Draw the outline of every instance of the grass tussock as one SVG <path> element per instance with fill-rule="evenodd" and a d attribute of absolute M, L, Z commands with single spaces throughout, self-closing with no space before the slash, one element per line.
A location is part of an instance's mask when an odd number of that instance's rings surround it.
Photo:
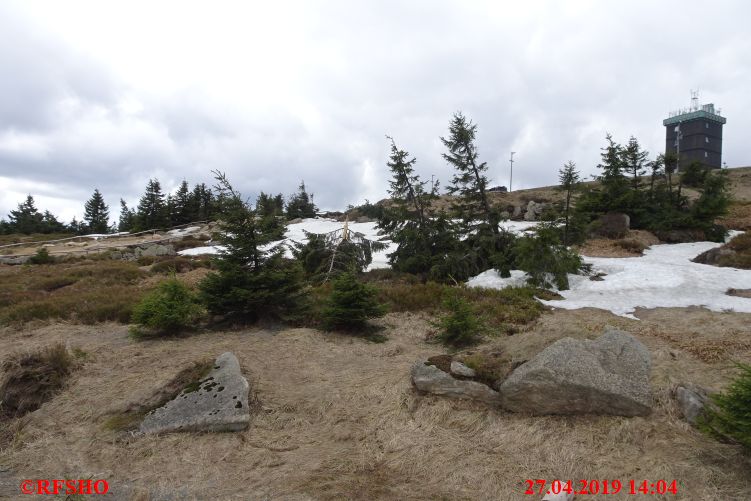
<path fill-rule="evenodd" d="M 144 293 L 138 285 L 147 275 L 133 263 L 105 260 L 101 261 L 80 261 L 0 270 L 0 325 L 22 324 L 35 320 L 62 319 L 87 324 L 108 321 L 128 322 L 133 308 Z"/>
<path fill-rule="evenodd" d="M 363 275 L 363 281 L 376 287 L 378 302 L 386 305 L 388 312 L 427 312 L 431 314 L 441 314 L 447 311 L 444 301 L 447 295 L 454 294 L 461 300 L 469 303 L 473 312 L 486 327 L 485 332 L 491 334 L 512 334 L 538 318 L 547 308 L 534 298 L 550 300 L 560 298 L 557 294 L 544 289 L 529 287 L 510 288 L 499 290 L 480 288 L 457 287 L 431 282 L 421 283 L 417 277 L 388 270 L 374 270 Z M 311 291 L 311 301 L 312 305 L 310 319 L 319 318 L 322 303 L 330 293 L 330 284 L 325 284 Z"/>
<path fill-rule="evenodd" d="M 0 409 L 0 415 L 6 418 L 16 418 L 38 409 L 41 405 L 55 396 L 64 386 L 67 379 L 76 365 L 76 360 L 66 349 L 62 342 L 33 352 L 16 355 L 9 358 L 3 362 L 2 367 L 4 377 L 0 386 L 0 398 L 2 402 Z"/>
<path fill-rule="evenodd" d="M 641 255 L 648 246 L 645 244 L 635 239 L 630 239 L 626 238 L 624 239 L 620 239 L 615 242 L 617 246 L 627 251 L 632 253 Z"/>
<path fill-rule="evenodd" d="M 210 268 L 210 259 L 204 257 L 194 258 L 190 258 L 179 256 L 175 257 L 169 257 L 159 260 L 152 265 L 150 272 L 160 274 L 183 273 L 200 268 Z"/>
<path fill-rule="evenodd" d="M 103 428 L 114 431 L 129 431 L 137 429 L 140 423 L 149 412 L 164 405 L 178 396 L 183 390 L 190 391 L 196 389 L 202 380 L 211 370 L 213 366 L 213 361 L 209 359 L 203 359 L 192 363 L 178 372 L 165 386 L 154 391 L 151 396 L 142 402 L 130 404 L 121 411 L 108 416 L 103 423 Z"/>
<path fill-rule="evenodd" d="M 751 231 L 747 231 L 729 241 L 724 247 L 735 252 L 732 254 L 718 256 L 717 266 L 738 268 L 745 269 L 751 269 Z"/>
<path fill-rule="evenodd" d="M 185 237 L 181 240 L 171 241 L 170 243 L 173 247 L 176 252 L 187 249 L 206 246 L 208 238 L 202 240 L 202 239 L 195 236 L 190 235 Z"/>

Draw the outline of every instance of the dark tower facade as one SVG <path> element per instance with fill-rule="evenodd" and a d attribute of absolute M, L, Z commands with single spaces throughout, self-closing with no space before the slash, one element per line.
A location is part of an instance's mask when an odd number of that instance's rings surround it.
<path fill-rule="evenodd" d="M 719 110 L 716 111 L 713 103 L 699 106 L 697 94 L 692 94 L 692 104 L 690 108 L 671 113 L 669 118 L 663 120 L 663 124 L 666 128 L 666 141 L 665 154 L 675 154 L 678 160 L 677 170 L 681 171 L 694 162 L 698 162 L 708 168 L 719 169 L 722 165 L 722 138 L 723 126 L 726 122 L 726 118 L 721 116 Z"/>

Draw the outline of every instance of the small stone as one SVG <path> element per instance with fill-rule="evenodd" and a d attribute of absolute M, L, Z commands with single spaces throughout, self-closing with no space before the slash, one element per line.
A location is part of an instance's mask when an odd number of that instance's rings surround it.
<path fill-rule="evenodd" d="M 561 492 L 557 494 L 553 494 L 551 489 L 542 499 L 542 501 L 571 501 L 575 498 L 573 493 Z M 564 485 L 564 482 L 561 482 L 561 485 Z"/>
<path fill-rule="evenodd" d="M 451 373 L 460 376 L 467 377 L 471 377 L 469 378 L 475 377 L 476 374 L 474 370 L 462 363 L 458 361 L 452 361 L 450 367 Z"/>
<path fill-rule="evenodd" d="M 705 407 L 709 399 L 707 390 L 698 386 L 688 383 L 682 383 L 677 386 L 675 392 L 675 397 L 683 416 L 690 424 L 695 425 L 699 416 L 703 413 Z"/>
<path fill-rule="evenodd" d="M 427 365 L 427 360 L 423 359 L 418 361 L 413 365 L 411 373 L 413 383 L 418 390 L 429 393 L 453 398 L 478 400 L 493 405 L 499 405 L 499 393 L 484 384 L 473 381 L 456 379 L 446 372 L 432 365 Z"/>

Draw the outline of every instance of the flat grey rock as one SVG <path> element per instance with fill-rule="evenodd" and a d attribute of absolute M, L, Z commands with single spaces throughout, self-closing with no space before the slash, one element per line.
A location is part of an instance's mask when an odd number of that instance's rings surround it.
<path fill-rule="evenodd" d="M 488 386 L 474 381 L 456 379 L 449 374 L 432 365 L 426 365 L 427 360 L 423 359 L 418 361 L 412 366 L 411 375 L 413 383 L 418 390 L 425 392 L 452 398 L 479 400 L 497 406 L 499 402 L 499 394 Z"/>
<path fill-rule="evenodd" d="M 465 377 L 471 377 L 469 378 L 475 377 L 476 373 L 473 369 L 458 361 L 453 360 L 450 365 L 450 370 L 452 374 Z"/>
<path fill-rule="evenodd" d="M 581 414 L 588 413 L 630 416 L 648 415 L 651 411 L 652 399 L 649 382 L 650 362 L 649 352 L 643 344 L 625 332 L 608 329 L 603 335 L 594 341 L 565 338 L 553 343 L 529 361 L 514 370 L 499 388 L 503 407 L 511 411 L 538 414 Z"/>
<path fill-rule="evenodd" d="M 196 391 L 184 390 L 174 399 L 146 416 L 140 427 L 141 433 L 149 433 L 207 431 L 215 432 L 232 431 L 242 431 L 248 427 L 250 418 L 248 400 L 249 382 L 242 376 L 238 360 L 234 354 L 227 352 L 217 358 L 211 371 L 201 382 Z"/>

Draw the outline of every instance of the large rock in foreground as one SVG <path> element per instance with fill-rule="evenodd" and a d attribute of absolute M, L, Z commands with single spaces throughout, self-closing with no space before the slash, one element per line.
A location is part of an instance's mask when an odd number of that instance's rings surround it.
<path fill-rule="evenodd" d="M 610 329 L 595 341 L 564 338 L 552 344 L 529 361 L 517 368 L 500 386 L 502 406 L 514 412 L 527 412 L 535 414 L 576 414 L 589 413 L 631 416 L 646 415 L 651 412 L 652 400 L 649 383 L 650 361 L 649 352 L 643 344 L 625 332 Z"/>
<path fill-rule="evenodd" d="M 245 430 L 248 426 L 250 418 L 248 402 L 249 382 L 242 376 L 238 360 L 234 354 L 227 352 L 218 357 L 211 372 L 199 384 L 197 389 L 185 389 L 174 399 L 146 416 L 140 427 L 142 433 L 156 433 L 182 431 L 209 431 L 216 432 Z"/>
<path fill-rule="evenodd" d="M 411 370 L 412 382 L 419 391 L 454 398 L 479 400 L 494 405 L 499 405 L 499 393 L 482 383 L 459 379 L 433 365 L 429 365 L 426 359 L 416 361 Z"/>

